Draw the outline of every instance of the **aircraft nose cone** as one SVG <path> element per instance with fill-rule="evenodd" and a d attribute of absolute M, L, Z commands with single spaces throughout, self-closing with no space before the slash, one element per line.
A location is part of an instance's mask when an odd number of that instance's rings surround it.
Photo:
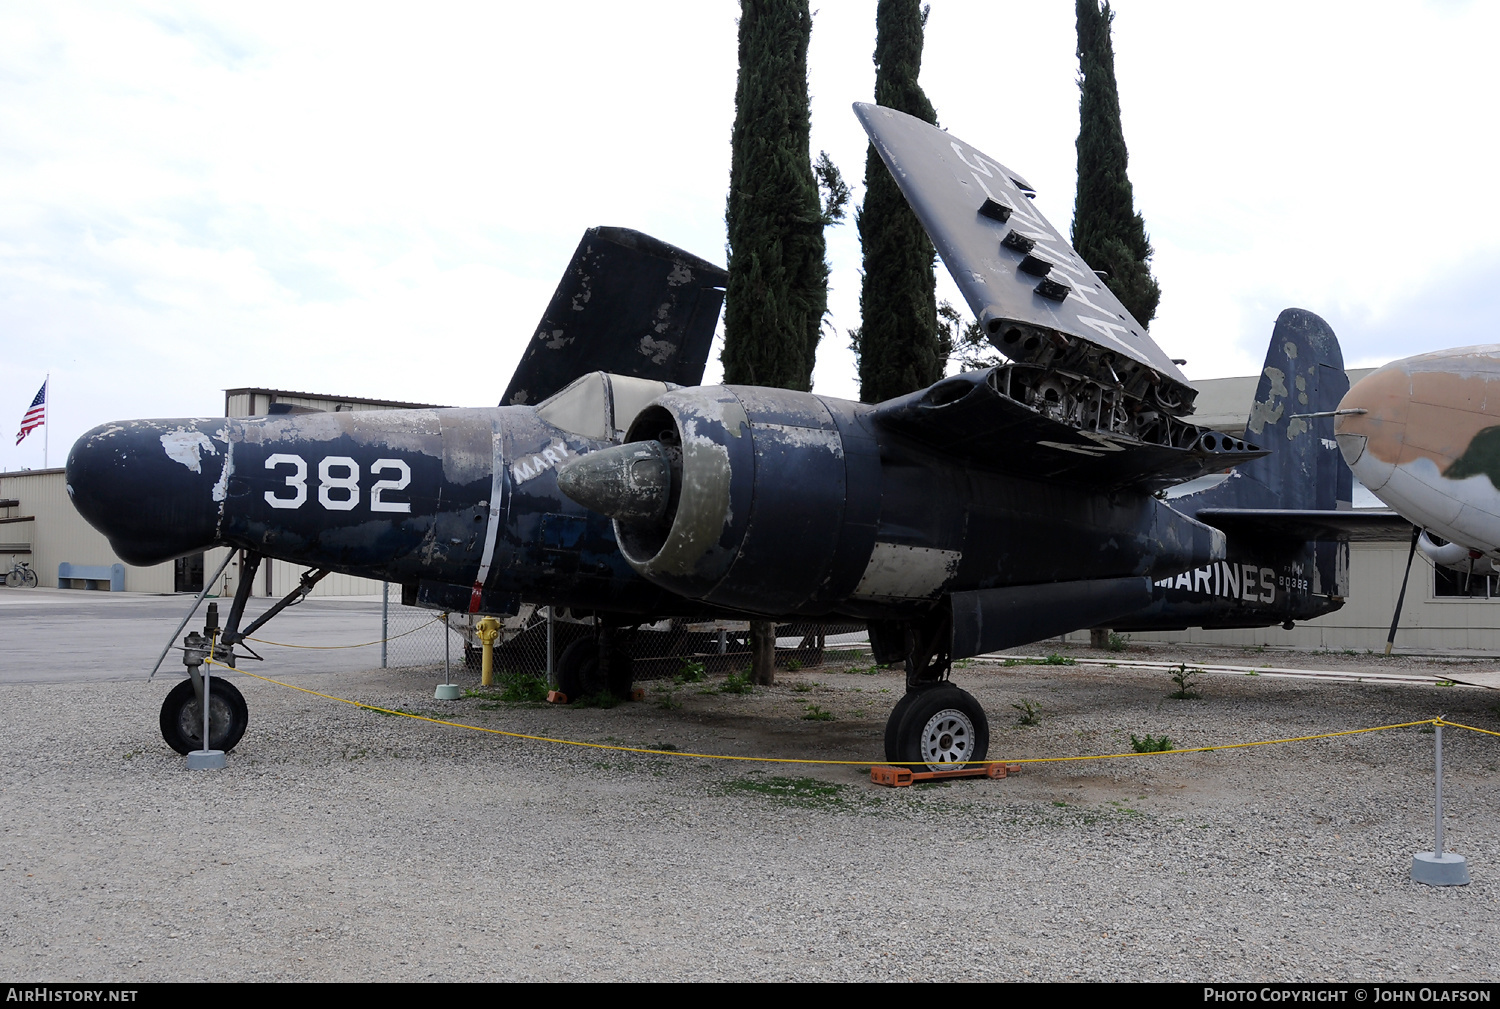
<path fill-rule="evenodd" d="M 657 521 L 667 513 L 672 487 L 672 462 L 669 452 L 659 441 L 645 441 L 616 446 L 584 455 L 559 469 L 557 477 L 558 488 L 571 499 L 587 508 L 622 522 Z"/>
<path fill-rule="evenodd" d="M 226 484 L 227 421 L 220 419 L 130 421 L 103 425 L 84 434 L 72 447 L 66 465 L 66 488 L 75 507 L 88 523 L 105 535 L 121 560 L 134 565 L 150 565 L 198 551 L 215 544 Z"/>
<path fill-rule="evenodd" d="M 1401 459 L 1405 438 L 1408 403 L 1407 378 L 1402 370 L 1388 366 L 1377 371 L 1354 385 L 1339 404 L 1340 414 L 1335 417 L 1335 437 L 1345 461 L 1358 479 L 1373 492 L 1378 492 L 1388 482 Z"/>

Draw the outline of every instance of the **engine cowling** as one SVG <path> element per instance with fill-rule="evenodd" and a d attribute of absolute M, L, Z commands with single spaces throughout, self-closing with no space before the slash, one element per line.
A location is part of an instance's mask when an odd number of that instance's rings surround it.
<path fill-rule="evenodd" d="M 847 440 L 869 443 L 866 454 L 879 472 L 872 440 L 856 431 L 846 440 L 851 419 L 837 417 L 817 396 L 793 391 L 743 387 L 704 387 L 667 392 L 639 415 L 627 433 L 626 444 L 587 456 L 559 474 L 559 486 L 577 501 L 611 516 L 622 555 L 640 575 L 675 593 L 723 607 L 768 613 L 789 613 L 820 599 L 848 593 L 849 568 L 857 581 L 873 541 L 878 501 L 849 529 Z M 840 565 L 844 551 L 860 555 Z M 666 506 L 657 510 L 664 484 Z"/>

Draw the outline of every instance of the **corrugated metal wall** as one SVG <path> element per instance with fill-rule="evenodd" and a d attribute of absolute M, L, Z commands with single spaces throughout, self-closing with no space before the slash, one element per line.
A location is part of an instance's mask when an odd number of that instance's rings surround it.
<path fill-rule="evenodd" d="M 0 568 L 8 571 L 14 559 L 29 560 L 42 586 L 57 587 L 58 565 L 62 563 L 109 566 L 119 562 L 104 536 L 87 524 L 73 507 L 66 494 L 64 470 L 54 469 L 0 474 L 0 499 L 17 499 L 21 503 L 7 512 L 14 516 L 34 516 L 36 521 L 4 524 L 0 539 L 6 543 L 30 541 L 32 552 L 30 556 L 0 551 Z M 125 590 L 136 592 L 173 592 L 175 567 L 171 562 L 149 567 L 125 567 Z"/>

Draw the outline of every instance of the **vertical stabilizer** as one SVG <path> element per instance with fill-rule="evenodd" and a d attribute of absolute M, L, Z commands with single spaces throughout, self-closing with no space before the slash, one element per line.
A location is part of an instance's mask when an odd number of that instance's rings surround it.
<path fill-rule="evenodd" d="M 586 231 L 501 400 L 500 406 L 536 404 L 583 375 L 598 371 L 684 385 L 700 385 L 723 300 L 727 274 L 723 269 L 650 236 L 624 228 L 598 227 Z"/>
<path fill-rule="evenodd" d="M 1349 385 L 1338 340 L 1329 325 L 1316 314 L 1300 309 L 1286 309 L 1277 319 L 1243 437 L 1271 454 L 1236 467 L 1227 480 L 1217 486 L 1174 502 L 1177 507 L 1205 508 L 1349 509 L 1352 496 L 1352 475 L 1341 456 L 1334 439 L 1332 411 L 1336 410 Z"/>

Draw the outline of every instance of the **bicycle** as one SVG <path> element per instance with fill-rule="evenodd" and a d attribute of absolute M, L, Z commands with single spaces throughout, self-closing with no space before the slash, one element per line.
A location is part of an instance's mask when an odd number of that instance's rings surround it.
<path fill-rule="evenodd" d="M 9 587 L 23 587 L 33 588 L 38 586 L 38 576 L 30 567 L 28 563 L 23 561 L 15 561 L 5 576 L 5 584 Z"/>

